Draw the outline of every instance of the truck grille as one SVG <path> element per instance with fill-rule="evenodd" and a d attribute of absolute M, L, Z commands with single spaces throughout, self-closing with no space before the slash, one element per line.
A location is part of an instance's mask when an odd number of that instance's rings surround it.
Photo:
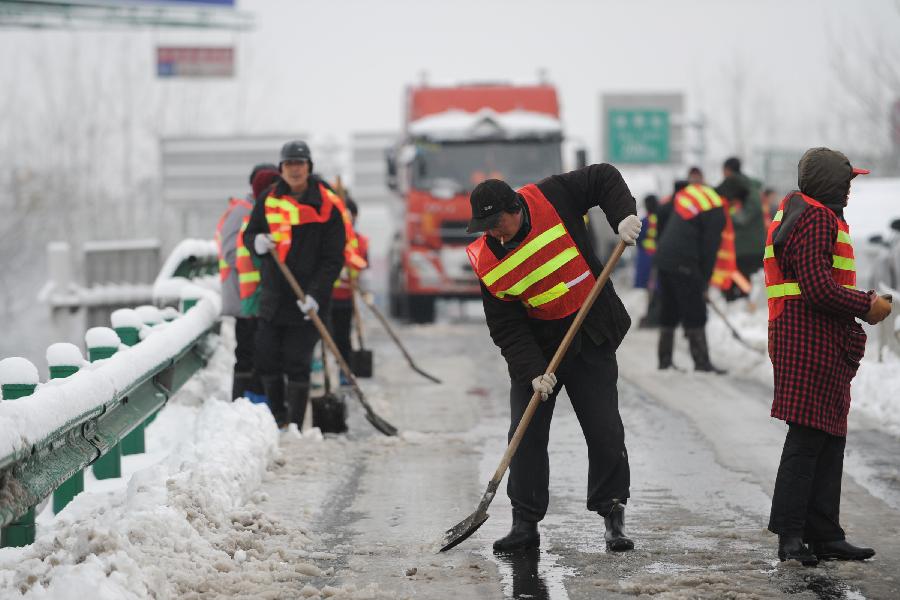
<path fill-rule="evenodd" d="M 469 221 L 444 221 L 440 228 L 440 234 L 442 243 L 447 244 L 463 244 L 467 245 L 473 241 L 480 233 L 467 233 L 466 228 Z"/>

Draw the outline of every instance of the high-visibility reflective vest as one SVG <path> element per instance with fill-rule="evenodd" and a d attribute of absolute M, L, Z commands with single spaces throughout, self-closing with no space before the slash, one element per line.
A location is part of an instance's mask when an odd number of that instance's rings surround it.
<path fill-rule="evenodd" d="M 646 235 L 642 242 L 642 247 L 647 255 L 651 255 L 655 254 L 657 249 L 658 225 L 658 219 L 656 213 L 651 213 L 647 215 L 647 223 L 648 223 Z"/>
<path fill-rule="evenodd" d="M 250 215 L 246 215 L 243 220 L 240 232 L 237 238 L 236 251 L 236 270 L 238 274 L 239 288 L 239 293 L 241 300 L 245 300 L 254 294 L 259 284 L 260 278 L 260 273 L 253 261 L 253 259 L 249 251 L 245 246 L 243 240 L 243 234 L 249 223 Z"/>
<path fill-rule="evenodd" d="M 733 223 L 731 219 L 727 199 L 721 197 L 713 188 L 700 184 L 691 184 L 678 192 L 673 200 L 675 210 L 682 219 L 691 220 L 703 212 L 719 208 L 723 210 L 726 223 L 721 235 L 721 241 L 717 253 L 710 284 L 724 290 L 730 289 L 732 282 L 732 275 L 737 270 Z"/>
<path fill-rule="evenodd" d="M 222 246 L 222 228 L 225 222 L 231 213 L 236 207 L 241 206 L 248 209 L 252 209 L 252 205 L 249 201 L 239 198 L 230 198 L 228 207 L 220 218 L 217 224 L 214 238 L 217 246 L 220 280 L 224 281 L 229 277 L 231 268 L 226 261 L 223 247 Z M 239 239 L 238 244 L 241 243 Z"/>
<path fill-rule="evenodd" d="M 358 270 L 366 268 L 367 264 L 366 260 L 359 250 L 359 245 L 357 239 L 357 235 L 353 227 L 352 215 L 346 205 L 343 199 L 337 194 L 321 185 L 324 194 L 328 194 L 331 200 L 341 213 L 345 231 L 345 247 L 344 251 L 345 265 L 355 268 Z"/>
<path fill-rule="evenodd" d="M 270 195 L 264 200 L 264 211 L 267 222 L 280 259 L 284 262 L 292 243 L 292 227 L 313 223 L 326 223 L 330 217 L 334 204 L 333 199 L 334 195 L 323 185 L 319 183 L 322 205 L 319 210 L 310 205 L 298 203 L 291 195 L 276 196 Z"/>
<path fill-rule="evenodd" d="M 352 297 L 354 282 L 358 280 L 361 270 L 349 264 L 345 264 L 341 271 L 339 278 L 335 281 L 332 296 L 333 299 L 340 300 L 348 300 Z M 368 253 L 368 238 L 362 234 L 355 233 L 354 245 L 356 250 L 363 259 L 367 259 Z"/>
<path fill-rule="evenodd" d="M 467 254 L 475 272 L 491 294 L 501 300 L 522 302 L 531 318 L 543 320 L 561 319 L 577 311 L 588 297 L 595 278 L 560 217 L 552 205 L 534 183 L 517 190 L 527 205 L 531 219 L 531 230 L 518 247 L 499 260 L 487 245 L 487 234 L 483 235 L 467 247 Z"/>
<path fill-rule="evenodd" d="M 802 292 L 798 281 L 785 279 L 775 255 L 773 240 L 785 217 L 785 208 L 792 197 L 799 197 L 813 209 L 825 211 L 836 222 L 838 230 L 832 252 L 832 276 L 838 285 L 852 289 L 856 288 L 856 276 L 854 252 L 848 224 L 839 218 L 829 209 L 814 199 L 799 192 L 795 191 L 784 198 L 768 229 L 766 244 L 764 252 L 764 269 L 770 322 L 776 320 L 783 312 L 786 301 L 802 299 Z"/>

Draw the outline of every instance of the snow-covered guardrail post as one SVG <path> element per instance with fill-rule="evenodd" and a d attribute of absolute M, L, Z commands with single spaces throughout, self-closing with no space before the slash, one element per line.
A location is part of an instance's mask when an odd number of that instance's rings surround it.
<path fill-rule="evenodd" d="M 0 390 L 4 401 L 18 400 L 34 394 L 39 380 L 38 372 L 34 365 L 26 359 L 19 357 L 12 357 L 0 361 Z M 34 541 L 35 533 L 35 513 L 33 505 L 19 518 L 0 530 L 0 547 L 19 547 L 29 545 Z"/>
<path fill-rule="evenodd" d="M 84 358 L 76 345 L 67 343 L 56 343 L 48 347 L 46 354 L 51 379 L 62 379 L 77 373 L 85 362 Z M 79 471 L 60 485 L 53 493 L 53 514 L 59 513 L 73 498 L 84 490 L 84 476 L 83 471 Z"/>
<path fill-rule="evenodd" d="M 88 357 L 91 363 L 109 358 L 115 354 L 120 344 L 120 339 L 114 330 L 106 327 L 95 327 L 88 330 L 85 334 L 85 341 L 88 352 Z M 105 479 L 121 477 L 121 443 L 114 445 L 111 449 L 95 461 L 92 467 L 94 475 L 97 479 Z"/>

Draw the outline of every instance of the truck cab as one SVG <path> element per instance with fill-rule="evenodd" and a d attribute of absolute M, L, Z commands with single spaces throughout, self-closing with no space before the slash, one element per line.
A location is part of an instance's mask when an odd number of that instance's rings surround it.
<path fill-rule="evenodd" d="M 516 188 L 562 171 L 561 147 L 563 139 L 556 90 L 549 85 L 523 86 L 480 84 L 454 87 L 417 87 L 408 89 L 406 122 L 403 137 L 388 155 L 388 185 L 400 196 L 397 218 L 401 224 L 391 245 L 389 285 L 391 315 L 420 323 L 434 321 L 437 298 L 480 298 L 479 285 L 466 256 L 465 247 L 479 235 L 465 233 L 470 214 L 469 194 L 477 184 L 489 178 L 503 179 Z"/>

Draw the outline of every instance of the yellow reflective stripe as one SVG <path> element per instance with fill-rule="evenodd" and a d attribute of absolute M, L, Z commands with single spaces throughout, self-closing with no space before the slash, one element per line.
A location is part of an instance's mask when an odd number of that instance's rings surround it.
<path fill-rule="evenodd" d="M 767 245 L 766 247 L 765 245 L 764 255 L 764 259 L 774 258 L 774 246 L 772 245 Z"/>
<path fill-rule="evenodd" d="M 219 268 L 222 269 L 228 268 L 229 266 L 226 260 L 224 259 L 220 259 L 219 262 Z"/>
<path fill-rule="evenodd" d="M 841 287 L 844 287 L 852 290 L 857 288 L 856 287 L 856 286 L 852 284 L 846 284 Z"/>
<path fill-rule="evenodd" d="M 564 235 L 565 229 L 562 222 L 537 236 L 519 249 L 486 274 L 482 279 L 485 285 L 489 286 L 494 283 L 517 267 L 546 245 Z"/>
<path fill-rule="evenodd" d="M 260 282 L 260 275 L 259 271 L 252 271 L 238 274 L 240 284 L 241 283 L 256 282 Z"/>
<path fill-rule="evenodd" d="M 775 214 L 773 218 L 773 222 L 779 222 L 782 220 L 783 216 L 783 210 L 778 210 Z"/>
<path fill-rule="evenodd" d="M 843 257 L 835 255 L 833 255 L 833 268 L 841 270 L 850 271 L 855 271 L 855 260 L 852 258 Z"/>
<path fill-rule="evenodd" d="M 724 204 L 721 198 L 714 189 L 710 187 L 707 187 L 703 189 L 710 198 L 712 202 L 714 207 L 720 207 Z"/>
<path fill-rule="evenodd" d="M 678 199 L 679 204 L 683 207 L 689 209 L 691 212 L 696 213 L 698 212 L 697 208 L 694 203 L 684 196 L 680 196 Z"/>
<path fill-rule="evenodd" d="M 282 214 L 276 213 L 268 213 L 266 216 L 267 222 L 272 223 L 282 223 L 284 219 Z"/>
<path fill-rule="evenodd" d="M 849 234 L 846 232 L 839 230 L 837 236 L 837 241 L 840 242 L 852 245 L 852 241 Z"/>
<path fill-rule="evenodd" d="M 797 296 L 801 294 L 799 283 L 793 282 L 788 282 L 788 283 L 769 285 L 766 289 L 768 299 L 790 296 Z"/>
<path fill-rule="evenodd" d="M 719 250 L 717 253 L 717 258 L 728 259 L 728 258 L 732 258 L 736 255 L 732 252 L 731 252 L 724 250 Z"/>
<path fill-rule="evenodd" d="M 497 297 L 502 298 L 507 295 L 519 296 L 527 289 L 539 281 L 543 279 L 580 254 L 576 247 L 571 247 L 564 250 L 554 257 L 521 279 L 512 286 L 506 290 L 498 292 Z"/>
<path fill-rule="evenodd" d="M 556 299 L 569 292 L 569 289 L 566 283 L 559 283 L 550 289 L 542 293 L 528 299 L 527 302 L 531 307 L 537 307 Z"/>
<path fill-rule="evenodd" d="M 643 247 L 646 249 L 656 249 L 657 245 L 655 240 L 650 238 L 646 238 L 643 242 Z"/>
<path fill-rule="evenodd" d="M 709 200 L 696 186 L 688 186 L 685 190 L 686 194 L 687 193 L 697 201 L 703 211 L 710 210 L 712 206 Z"/>
<path fill-rule="evenodd" d="M 246 247 L 242 246 L 237 248 L 236 255 L 239 257 L 247 257 L 251 256 L 249 251 Z"/>

